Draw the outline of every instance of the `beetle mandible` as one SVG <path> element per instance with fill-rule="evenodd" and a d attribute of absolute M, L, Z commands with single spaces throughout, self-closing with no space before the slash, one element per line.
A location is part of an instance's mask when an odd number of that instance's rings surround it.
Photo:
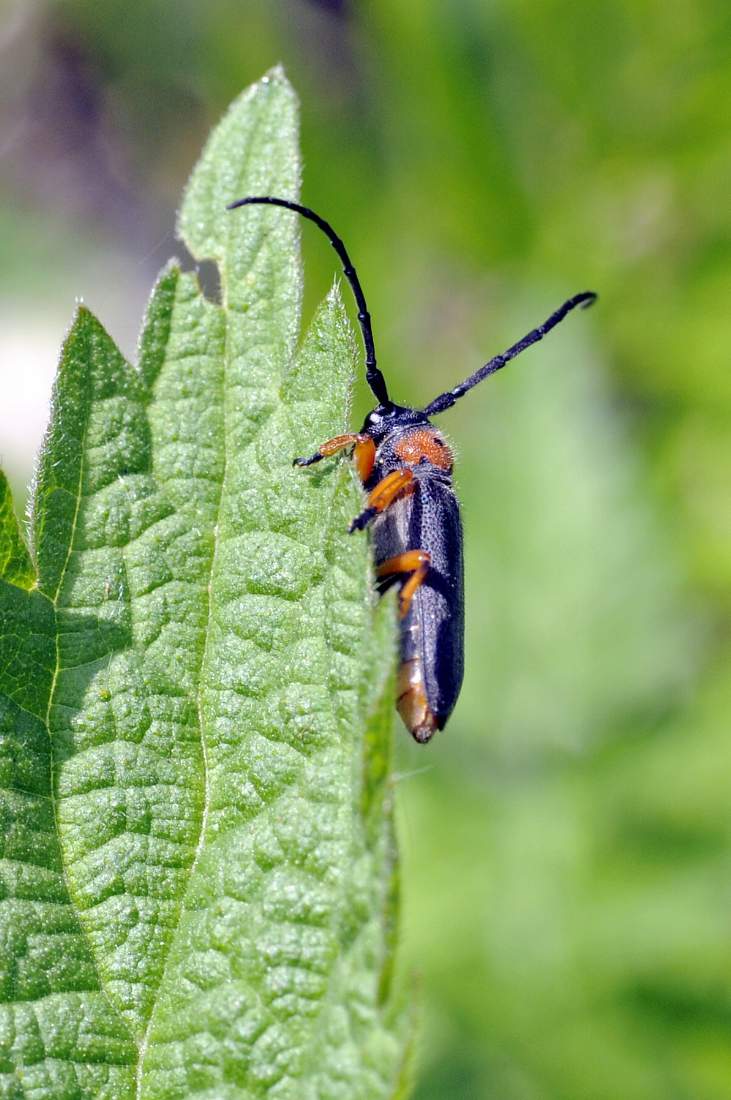
<path fill-rule="evenodd" d="M 377 584 L 381 593 L 399 582 L 400 660 L 397 685 L 397 709 L 417 743 L 429 742 L 437 730 L 443 729 L 457 701 L 463 678 L 464 613 L 462 535 L 459 507 L 452 485 L 453 455 L 444 437 L 429 419 L 451 407 L 465 393 L 542 338 L 575 308 L 589 306 L 598 296 L 590 290 L 573 295 L 540 325 L 502 353 L 495 356 L 456 387 L 437 396 L 422 410 L 396 405 L 389 397 L 385 379 L 377 365 L 370 317 L 362 287 L 344 244 L 328 222 L 306 206 L 275 196 L 249 196 L 227 205 L 229 210 L 256 203 L 286 208 L 315 223 L 327 237 L 342 263 L 344 274 L 354 293 L 365 350 L 366 379 L 379 404 L 367 416 L 360 431 L 339 435 L 323 443 L 314 455 L 294 459 L 294 465 L 305 467 L 350 448 L 367 496 L 365 509 L 351 522 L 350 532 L 372 528 Z"/>

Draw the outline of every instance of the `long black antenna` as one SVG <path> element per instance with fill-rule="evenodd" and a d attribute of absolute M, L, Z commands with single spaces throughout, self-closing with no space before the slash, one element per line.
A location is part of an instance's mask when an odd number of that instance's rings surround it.
<path fill-rule="evenodd" d="M 459 385 L 435 398 L 423 411 L 429 416 L 438 414 L 449 408 L 462 396 L 478 383 L 501 368 L 533 344 L 539 341 L 571 311 L 578 306 L 585 308 L 593 303 L 597 297 L 597 293 L 586 291 L 575 295 L 565 302 L 541 325 L 533 330 L 501 354 L 491 359 Z"/>
<path fill-rule="evenodd" d="M 364 294 L 357 274 L 342 240 L 335 232 L 329 223 L 312 210 L 295 202 L 272 196 L 250 196 L 228 204 L 227 209 L 232 210 L 249 204 L 261 204 L 279 206 L 293 211 L 316 224 L 327 237 L 343 264 L 343 272 L 352 289 L 358 309 L 358 319 L 361 328 L 365 350 L 366 379 L 380 405 L 391 406 L 384 376 L 377 367 L 371 321 Z"/>

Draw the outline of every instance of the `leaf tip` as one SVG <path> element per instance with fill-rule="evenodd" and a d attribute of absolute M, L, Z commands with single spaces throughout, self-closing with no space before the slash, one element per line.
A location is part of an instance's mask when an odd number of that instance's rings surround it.
<path fill-rule="evenodd" d="M 291 104 L 293 110 L 297 110 L 299 101 L 296 91 L 287 76 L 282 63 L 278 63 L 265 72 L 259 79 L 242 92 L 238 99 L 232 104 L 232 108 L 236 108 L 244 103 L 253 107 L 266 103 L 268 97 L 272 95 L 272 101 L 287 102 Z"/>
<path fill-rule="evenodd" d="M 137 370 L 145 386 L 149 387 L 157 376 L 162 366 L 166 352 L 172 321 L 177 289 L 182 275 L 182 268 L 177 258 L 171 257 L 161 269 L 147 304 L 144 318 L 137 345 Z"/>
<path fill-rule="evenodd" d="M 157 281 L 168 280 L 173 280 L 178 278 L 182 271 L 182 266 L 180 260 L 176 257 L 172 255 L 165 263 L 159 272 Z"/>
<path fill-rule="evenodd" d="M 325 299 L 325 306 L 342 330 L 350 353 L 353 357 L 356 355 L 357 343 L 353 329 L 348 320 L 348 313 L 342 290 L 342 279 L 341 275 L 335 275 L 332 285 Z"/>
<path fill-rule="evenodd" d="M 325 300 L 328 306 L 340 307 L 343 303 L 341 288 L 341 276 L 335 275 L 332 283 Z"/>
<path fill-rule="evenodd" d="M 88 358 L 86 341 L 97 337 L 109 344 L 114 343 L 101 322 L 88 306 L 81 299 L 77 299 L 75 309 L 63 340 L 57 372 L 57 380 L 71 370 L 77 372 L 81 364 L 77 353 L 79 348 L 83 348 L 84 359 Z"/>
<path fill-rule="evenodd" d="M 75 302 L 75 306 L 71 321 L 65 336 L 64 346 L 79 328 L 85 328 L 89 326 L 93 323 L 100 324 L 92 312 L 82 298 L 77 298 Z"/>
<path fill-rule="evenodd" d="M 280 83 L 289 86 L 289 82 L 282 62 L 278 62 L 263 74 L 258 83 L 266 85 L 272 83 Z"/>
<path fill-rule="evenodd" d="M 20 524 L 14 513 L 13 496 L 9 481 L 3 470 L 0 468 L 0 578 L 22 589 L 30 590 L 36 584 L 36 574 Z"/>

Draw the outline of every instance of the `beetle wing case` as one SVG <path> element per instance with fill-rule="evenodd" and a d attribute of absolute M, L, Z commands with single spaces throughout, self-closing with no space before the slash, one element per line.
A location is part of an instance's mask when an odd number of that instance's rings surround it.
<path fill-rule="evenodd" d="M 403 697 L 411 684 L 412 697 L 400 700 L 399 711 L 417 740 L 428 740 L 435 730 L 443 728 L 454 707 L 462 684 L 464 619 L 462 532 L 458 501 L 447 479 L 417 466 L 414 491 L 398 500 L 374 521 L 373 532 L 376 565 L 416 547 L 429 552 L 430 565 L 423 583 L 416 590 L 401 625 L 400 640 L 400 693 Z M 426 723 L 414 695 L 420 682 L 433 719 Z"/>

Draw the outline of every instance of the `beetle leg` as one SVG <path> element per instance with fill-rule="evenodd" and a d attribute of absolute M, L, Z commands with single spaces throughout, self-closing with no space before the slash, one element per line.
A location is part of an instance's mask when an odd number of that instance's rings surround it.
<path fill-rule="evenodd" d="M 370 437 L 360 433 L 349 433 L 334 437 L 323 443 L 314 455 L 295 458 L 292 464 L 303 467 L 311 465 L 327 457 L 334 455 L 339 451 L 349 446 L 355 446 L 357 452 L 359 447 L 368 449 L 368 443 L 372 448 L 375 456 L 375 447 Z"/>
<path fill-rule="evenodd" d="M 399 609 L 400 617 L 404 618 L 409 609 L 414 595 L 418 588 L 423 584 L 428 572 L 431 561 L 431 555 L 425 550 L 412 550 L 400 554 L 388 559 L 378 566 L 376 573 L 378 578 L 386 580 L 403 573 L 411 574 L 402 586 L 399 595 Z"/>
<path fill-rule="evenodd" d="M 357 472 L 362 482 L 365 483 L 371 475 L 375 463 L 376 453 L 376 447 L 375 443 L 371 437 L 366 435 L 360 435 L 355 445 L 353 455 Z"/>
<path fill-rule="evenodd" d="M 379 514 L 387 508 L 413 483 L 414 477 L 412 470 L 406 467 L 393 471 L 375 485 L 367 499 L 367 506 L 352 522 L 349 529 L 350 533 L 364 528 Z"/>

